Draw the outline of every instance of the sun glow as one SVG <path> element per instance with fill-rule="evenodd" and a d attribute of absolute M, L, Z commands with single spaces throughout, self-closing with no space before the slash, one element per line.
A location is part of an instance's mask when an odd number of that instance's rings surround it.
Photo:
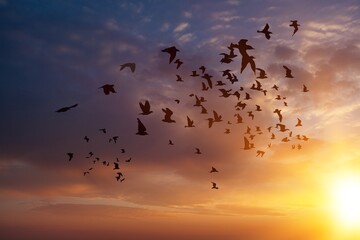
<path fill-rule="evenodd" d="M 332 193 L 333 203 L 333 208 L 335 211 L 336 217 L 338 221 L 343 227 L 347 228 L 351 228 L 360 227 L 360 176 L 343 176 L 335 181 L 334 184 Z"/>

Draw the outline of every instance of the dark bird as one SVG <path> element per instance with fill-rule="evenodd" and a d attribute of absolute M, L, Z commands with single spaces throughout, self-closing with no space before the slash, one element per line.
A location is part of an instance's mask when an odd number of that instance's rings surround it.
<path fill-rule="evenodd" d="M 176 74 L 178 75 L 176 75 L 177 79 L 176 81 L 181 82 L 183 82 L 183 80 L 180 75 Z"/>
<path fill-rule="evenodd" d="M 244 139 L 244 148 L 242 149 L 246 150 L 250 150 L 251 149 L 251 145 L 249 141 L 245 136 Z"/>
<path fill-rule="evenodd" d="M 78 106 L 78 104 L 74 104 L 74 105 L 66 107 L 61 108 L 56 111 L 56 112 L 60 113 L 58 112 L 65 112 L 69 110 Z"/>
<path fill-rule="evenodd" d="M 283 117 L 281 113 L 281 110 L 277 109 L 275 109 L 273 113 L 276 113 L 278 116 L 280 122 L 282 122 Z"/>
<path fill-rule="evenodd" d="M 206 86 L 204 82 L 202 82 L 202 91 L 206 91 L 210 88 Z"/>
<path fill-rule="evenodd" d="M 230 129 L 225 129 L 225 133 L 224 131 L 225 134 L 230 134 Z"/>
<path fill-rule="evenodd" d="M 271 139 L 275 139 L 275 135 L 276 134 L 272 133 Z"/>
<path fill-rule="evenodd" d="M 212 82 L 211 78 L 214 77 L 206 73 L 201 77 L 203 78 L 207 81 L 209 88 L 212 89 Z"/>
<path fill-rule="evenodd" d="M 243 118 L 239 115 L 241 114 L 235 114 L 235 115 L 237 118 L 237 122 L 236 123 L 238 124 L 243 123 Z"/>
<path fill-rule="evenodd" d="M 196 148 L 196 150 L 195 154 L 201 154 L 201 152 L 199 148 Z"/>
<path fill-rule="evenodd" d="M 299 149 L 300 151 L 302 147 L 299 143 L 297 146 L 298 151 Z"/>
<path fill-rule="evenodd" d="M 246 107 L 246 103 L 242 103 L 242 101 L 241 101 L 237 103 L 235 107 L 238 107 L 242 109 L 242 110 Z"/>
<path fill-rule="evenodd" d="M 112 84 L 106 84 L 100 87 L 99 88 L 99 89 L 102 88 L 105 95 L 109 95 L 111 93 L 116 93 L 115 88 L 114 90 L 114 85 Z"/>
<path fill-rule="evenodd" d="M 274 99 L 278 100 L 281 100 L 282 99 L 280 95 L 276 95 L 278 96 Z"/>
<path fill-rule="evenodd" d="M 149 102 L 147 99 L 144 104 L 141 102 L 139 102 L 139 105 L 142 111 L 143 112 L 139 114 L 145 115 L 148 115 L 152 113 L 153 111 L 150 110 L 151 107 Z"/>
<path fill-rule="evenodd" d="M 217 184 L 215 182 L 211 182 L 212 184 L 212 189 L 218 189 Z"/>
<path fill-rule="evenodd" d="M 285 142 L 289 142 L 291 140 L 287 137 L 284 138 L 280 141 Z"/>
<path fill-rule="evenodd" d="M 262 90 L 262 91 L 264 94 L 264 96 L 266 96 L 267 90 Z"/>
<path fill-rule="evenodd" d="M 234 85 L 234 83 L 239 81 L 236 75 L 234 74 L 232 74 L 231 77 L 228 78 L 232 85 L 233 83 Z"/>
<path fill-rule="evenodd" d="M 228 64 L 232 62 L 233 61 L 232 57 L 233 58 L 237 55 L 232 55 L 234 56 L 224 53 L 219 54 L 224 56 L 223 57 L 220 61 L 221 63 L 225 63 Z"/>
<path fill-rule="evenodd" d="M 256 110 L 254 111 L 262 111 L 261 107 L 258 105 L 256 105 Z"/>
<path fill-rule="evenodd" d="M 147 131 L 146 133 L 146 128 L 142 122 L 141 122 L 139 118 L 137 118 L 138 126 L 138 132 L 135 134 L 140 135 L 148 135 Z"/>
<path fill-rule="evenodd" d="M 286 103 L 284 100 L 284 106 L 288 107 L 287 101 Z"/>
<path fill-rule="evenodd" d="M 264 30 L 259 31 L 261 30 L 257 30 L 258 33 L 264 33 L 267 40 L 268 39 L 269 41 L 270 37 L 270 33 L 271 34 L 273 33 L 269 31 L 269 27 L 268 22 L 263 29 Z"/>
<path fill-rule="evenodd" d="M 288 130 L 284 124 L 276 124 L 276 128 L 281 128 L 279 130 L 282 132 L 288 131 L 289 129 Z"/>
<path fill-rule="evenodd" d="M 198 68 L 202 71 L 203 74 L 205 72 L 206 68 L 205 66 L 202 66 Z"/>
<path fill-rule="evenodd" d="M 208 120 L 208 127 L 211 128 L 214 122 L 214 119 L 212 118 L 209 118 L 205 120 Z"/>
<path fill-rule="evenodd" d="M 237 47 L 239 51 L 242 56 L 247 55 L 247 51 L 246 53 L 247 50 L 251 50 L 255 49 L 251 46 L 247 44 L 248 39 L 247 41 L 247 39 L 243 39 L 239 40 L 239 41 L 237 45 Z"/>
<path fill-rule="evenodd" d="M 265 70 L 264 70 L 260 68 L 257 68 L 255 69 L 259 71 L 259 76 L 255 78 L 263 79 L 267 78 Z"/>
<path fill-rule="evenodd" d="M 274 85 L 272 88 L 276 90 L 277 92 L 278 90 L 279 89 L 277 85 Z"/>
<path fill-rule="evenodd" d="M 284 64 L 283 67 L 286 71 L 286 76 L 284 77 L 289 78 L 294 78 L 292 74 L 292 70 L 286 66 Z"/>
<path fill-rule="evenodd" d="M 299 28 L 300 24 L 298 24 L 297 20 L 291 20 L 291 24 L 289 26 L 294 28 L 293 34 L 292 37 L 298 30 L 298 26 Z"/>
<path fill-rule="evenodd" d="M 169 60 L 169 64 L 175 59 L 176 55 L 176 54 L 179 50 L 174 46 L 168 48 L 166 48 L 160 51 L 168 53 L 170 56 Z"/>
<path fill-rule="evenodd" d="M 136 64 L 134 63 L 126 63 L 121 65 L 120 66 L 120 71 L 124 69 L 126 67 L 130 68 L 131 72 L 134 72 L 136 67 Z"/>
<path fill-rule="evenodd" d="M 210 171 L 210 173 L 217 173 L 218 171 L 216 168 L 212 167 Z"/>
<path fill-rule="evenodd" d="M 125 162 L 129 162 L 133 159 L 130 157 L 129 159 L 125 160 Z"/>
<path fill-rule="evenodd" d="M 117 176 L 115 177 L 117 180 L 118 182 L 121 178 L 122 176 L 123 178 L 123 174 L 121 172 L 117 172 Z M 124 179 L 120 180 L 123 181 L 123 180 Z"/>
<path fill-rule="evenodd" d="M 219 97 L 223 97 L 226 98 L 232 95 L 231 94 L 230 92 L 233 90 L 231 89 L 228 90 L 224 89 L 217 89 L 223 94 Z"/>
<path fill-rule="evenodd" d="M 309 92 L 308 88 L 304 85 L 303 86 L 303 92 Z"/>
<path fill-rule="evenodd" d="M 118 169 L 119 169 L 119 164 L 116 162 L 114 162 L 114 166 L 113 170 Z"/>
<path fill-rule="evenodd" d="M 106 129 L 104 128 L 98 130 L 101 131 L 105 134 L 106 134 Z"/>
<path fill-rule="evenodd" d="M 240 98 L 240 93 L 237 91 L 235 91 L 232 95 L 236 96 L 237 100 L 241 99 Z"/>
<path fill-rule="evenodd" d="M 178 105 L 180 102 L 180 100 L 176 99 L 174 100 Z"/>
<path fill-rule="evenodd" d="M 173 145 L 175 144 L 171 141 L 173 140 L 169 140 L 169 144 L 168 142 L 169 145 Z"/>
<path fill-rule="evenodd" d="M 177 69 L 184 63 L 179 59 L 177 59 L 177 61 L 176 59 L 174 63 L 177 64 L 176 69 Z"/>
<path fill-rule="evenodd" d="M 221 81 L 217 81 L 215 86 L 223 86 L 227 84 L 224 83 L 220 80 Z"/>
<path fill-rule="evenodd" d="M 89 152 L 89 156 L 85 157 L 87 158 L 90 158 L 94 155 L 93 152 Z"/>
<path fill-rule="evenodd" d="M 118 136 L 114 136 L 113 138 L 112 136 L 112 140 L 115 142 L 113 143 L 116 143 L 119 137 Z"/>
<path fill-rule="evenodd" d="M 298 117 L 297 119 L 298 121 L 296 125 L 294 126 L 297 127 L 302 126 L 302 122 Z"/>
<path fill-rule="evenodd" d="M 220 115 L 215 111 L 213 111 L 214 118 L 214 122 L 221 122 L 222 120 L 222 116 Z"/>
<path fill-rule="evenodd" d="M 310 139 L 304 135 L 302 135 L 302 140 L 307 141 Z"/>
<path fill-rule="evenodd" d="M 254 62 L 255 57 L 246 55 L 247 56 L 243 56 L 241 64 L 241 74 L 245 68 L 246 68 L 249 63 L 250 63 L 251 68 L 255 75 L 256 73 L 256 67 L 255 60 Z"/>
<path fill-rule="evenodd" d="M 85 135 L 84 140 L 87 142 L 89 142 L 90 139 L 86 136 Z"/>
<path fill-rule="evenodd" d="M 189 76 L 194 77 L 200 76 L 199 73 L 198 75 L 196 71 L 192 71 L 192 74 Z"/>
<path fill-rule="evenodd" d="M 165 113 L 164 119 L 161 121 L 165 122 L 170 123 L 175 123 L 176 121 L 172 119 L 171 118 L 172 114 L 173 116 L 173 112 L 168 108 L 164 109 L 161 110 Z"/>
<path fill-rule="evenodd" d="M 248 125 L 247 128 L 247 129 L 245 133 L 246 134 L 251 134 L 251 129 Z"/>
<path fill-rule="evenodd" d="M 196 127 L 194 125 L 194 121 L 192 120 L 187 116 L 187 126 L 186 124 L 185 128 L 188 127 Z"/>
<path fill-rule="evenodd" d="M 257 156 L 264 157 L 262 156 L 266 153 L 263 151 L 258 150 L 257 153 L 256 157 Z"/>
<path fill-rule="evenodd" d="M 68 158 L 69 156 L 69 161 L 71 161 L 73 159 L 74 155 L 74 154 L 69 152 L 68 154 L 67 152 Z"/>
<path fill-rule="evenodd" d="M 199 99 L 197 95 L 195 95 L 195 99 L 196 101 L 194 105 L 192 105 L 198 107 L 202 106 L 201 103 L 202 103 L 200 99 L 200 97 Z"/>
<path fill-rule="evenodd" d="M 121 153 L 125 153 L 125 149 L 121 149 Z"/>
<path fill-rule="evenodd" d="M 245 99 L 243 100 L 248 100 L 252 99 L 250 95 L 251 94 L 245 93 Z"/>
<path fill-rule="evenodd" d="M 248 116 L 252 118 L 252 121 L 254 119 L 254 115 L 253 115 L 252 111 L 248 111 L 247 114 L 248 112 Z"/>
<path fill-rule="evenodd" d="M 90 172 L 89 171 L 85 171 L 83 174 L 85 177 L 86 174 L 90 174 Z"/>
<path fill-rule="evenodd" d="M 201 114 L 207 114 L 207 109 L 205 107 L 201 106 Z"/>

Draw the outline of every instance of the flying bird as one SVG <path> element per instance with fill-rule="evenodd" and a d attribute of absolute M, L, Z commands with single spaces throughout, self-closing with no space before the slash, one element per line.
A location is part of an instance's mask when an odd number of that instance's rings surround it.
<path fill-rule="evenodd" d="M 161 110 L 165 113 L 164 119 L 161 121 L 169 123 L 175 123 L 176 121 L 172 119 L 171 118 L 171 117 L 173 114 L 172 110 L 171 110 L 168 108 L 164 109 Z"/>
<path fill-rule="evenodd" d="M 281 128 L 279 130 L 282 132 L 288 131 L 289 129 L 288 130 L 284 124 L 276 124 L 276 128 Z"/>
<path fill-rule="evenodd" d="M 101 131 L 105 134 L 106 134 L 106 129 L 104 128 L 98 130 Z"/>
<path fill-rule="evenodd" d="M 268 39 L 269 41 L 270 37 L 270 33 L 271 34 L 273 33 L 269 31 L 269 24 L 267 23 L 263 29 L 264 30 L 257 30 L 258 33 L 264 33 L 267 40 Z"/>
<path fill-rule="evenodd" d="M 130 157 L 129 159 L 125 160 L 125 162 L 129 162 L 133 159 Z"/>
<path fill-rule="evenodd" d="M 286 66 L 284 64 L 283 67 L 286 71 L 286 76 L 284 77 L 289 78 L 294 78 L 292 74 L 292 70 Z"/>
<path fill-rule="evenodd" d="M 262 156 L 266 153 L 263 151 L 258 150 L 256 153 L 258 154 L 256 156 L 264 157 Z"/>
<path fill-rule="evenodd" d="M 241 74 L 245 68 L 246 68 L 249 63 L 251 67 L 251 68 L 255 75 L 256 73 L 256 67 L 255 60 L 254 62 L 255 57 L 246 55 L 247 56 L 243 56 L 241 64 L 241 72 L 240 70 Z"/>
<path fill-rule="evenodd" d="M 168 53 L 170 55 L 169 60 L 169 64 L 175 59 L 176 55 L 176 54 L 179 50 L 174 46 L 168 48 L 166 48 L 160 51 Z"/>
<path fill-rule="evenodd" d="M 173 145 L 175 144 L 171 141 L 173 140 L 169 140 L 169 144 L 168 142 L 169 145 Z"/>
<path fill-rule="evenodd" d="M 71 161 L 73 159 L 74 155 L 74 154 L 69 152 L 68 154 L 67 152 L 68 158 L 69 156 L 69 161 Z"/>
<path fill-rule="evenodd" d="M 273 113 L 276 113 L 278 115 L 279 121 L 280 122 L 282 122 L 283 117 L 281 113 L 281 110 L 277 109 L 275 109 Z"/>
<path fill-rule="evenodd" d="M 119 164 L 116 162 L 114 162 L 114 166 L 113 170 L 118 169 L 119 169 Z"/>
<path fill-rule="evenodd" d="M 217 173 L 218 171 L 216 168 L 212 167 L 210 171 L 210 173 L 215 173 L 213 172 Z"/>
<path fill-rule="evenodd" d="M 134 72 L 136 67 L 136 64 L 134 63 L 127 63 L 120 65 L 120 71 L 127 67 L 130 68 L 131 72 Z"/>
<path fill-rule="evenodd" d="M 144 104 L 141 102 L 139 102 L 139 105 L 142 111 L 143 112 L 139 114 L 145 115 L 148 115 L 152 113 L 153 111 L 150 110 L 150 104 L 148 100 L 146 100 Z"/>
<path fill-rule="evenodd" d="M 138 132 L 135 134 L 139 135 L 143 135 L 141 136 L 148 135 L 147 131 L 146 133 L 146 128 L 142 122 L 141 122 L 139 118 L 137 118 L 138 126 Z"/>
<path fill-rule="evenodd" d="M 202 66 L 198 68 L 202 71 L 203 75 L 206 69 L 206 67 L 204 66 Z"/>
<path fill-rule="evenodd" d="M 299 28 L 300 24 L 299 25 L 297 20 L 291 20 L 291 24 L 289 26 L 294 28 L 293 35 L 291 36 L 295 36 L 294 35 L 298 30 L 298 26 Z"/>
<path fill-rule="evenodd" d="M 93 152 L 89 152 L 89 156 L 85 157 L 87 158 L 90 158 L 94 155 Z"/>
<path fill-rule="evenodd" d="M 303 86 L 303 92 L 309 92 L 308 88 L 304 85 Z"/>
<path fill-rule="evenodd" d="M 302 126 L 302 122 L 298 117 L 297 119 L 298 121 L 296 125 L 294 126 L 297 127 Z"/>
<path fill-rule="evenodd" d="M 69 110 L 78 106 L 78 104 L 75 104 L 67 107 L 63 107 L 57 110 L 55 111 L 59 113 L 61 112 L 65 112 Z"/>
<path fill-rule="evenodd" d="M 260 68 L 257 68 L 255 69 L 259 71 L 259 76 L 255 78 L 263 79 L 267 78 L 265 70 L 264 70 Z"/>
<path fill-rule="evenodd" d="M 196 150 L 195 154 L 201 154 L 201 152 L 199 148 L 196 148 Z"/>
<path fill-rule="evenodd" d="M 175 81 L 179 82 L 183 82 L 183 80 L 180 75 L 176 74 L 177 80 Z"/>
<path fill-rule="evenodd" d="M 111 93 L 116 93 L 115 88 L 114 90 L 114 85 L 112 84 L 106 84 L 100 87 L 99 88 L 99 89 L 102 88 L 105 95 L 109 95 Z"/>
<path fill-rule="evenodd" d="M 211 182 L 212 184 L 212 189 L 218 189 L 217 184 L 215 182 Z"/>
<path fill-rule="evenodd" d="M 279 89 L 277 85 L 274 85 L 272 88 L 276 90 L 277 92 L 278 90 Z"/>
<path fill-rule="evenodd" d="M 176 99 L 174 100 L 178 105 L 180 102 L 180 100 Z"/>
<path fill-rule="evenodd" d="M 201 106 L 201 114 L 207 114 L 207 109 L 205 107 Z"/>
<path fill-rule="evenodd" d="M 214 118 L 214 122 L 221 122 L 222 120 L 222 116 L 220 115 L 215 111 L 213 111 Z"/>
<path fill-rule="evenodd" d="M 176 59 L 174 63 L 177 64 L 176 70 L 177 69 L 184 63 L 179 59 L 177 59 L 177 61 Z"/>
<path fill-rule="evenodd" d="M 86 136 L 85 135 L 84 140 L 87 142 L 89 142 L 90 139 Z"/>
<path fill-rule="evenodd" d="M 187 116 L 187 126 L 186 124 L 185 128 L 188 127 L 196 127 L 194 125 L 194 121 L 192 120 Z"/>

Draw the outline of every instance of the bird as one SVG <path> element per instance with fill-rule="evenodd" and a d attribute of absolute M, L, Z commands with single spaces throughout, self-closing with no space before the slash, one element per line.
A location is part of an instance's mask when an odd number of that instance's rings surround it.
<path fill-rule="evenodd" d="M 243 118 L 239 115 L 241 114 L 236 114 L 233 116 L 237 117 L 237 122 L 236 123 L 238 124 L 243 123 Z"/>
<path fill-rule="evenodd" d="M 121 178 L 122 176 L 123 178 L 123 174 L 121 172 L 117 172 L 117 176 L 115 177 L 117 180 L 118 182 Z M 121 181 L 123 181 L 122 179 Z"/>
<path fill-rule="evenodd" d="M 276 124 L 276 128 L 281 128 L 279 130 L 282 132 L 288 131 L 289 129 L 288 130 L 284 124 Z"/>
<path fill-rule="evenodd" d="M 192 74 L 189 76 L 194 77 L 200 76 L 199 73 L 198 75 L 196 71 L 192 71 Z"/>
<path fill-rule="evenodd" d="M 281 113 L 281 110 L 277 109 L 275 109 L 273 113 L 276 113 L 278 115 L 279 121 L 280 122 L 282 122 L 283 117 Z"/>
<path fill-rule="evenodd" d="M 249 93 L 245 93 L 245 99 L 243 100 L 248 100 L 252 99 Z"/>
<path fill-rule="evenodd" d="M 102 88 L 105 95 L 109 95 L 111 93 L 116 93 L 115 88 L 114 90 L 114 85 L 112 84 L 106 84 L 100 87 L 99 88 L 99 89 Z"/>
<path fill-rule="evenodd" d="M 262 156 L 266 153 L 263 151 L 258 150 L 256 153 L 258 154 L 256 156 L 264 157 Z"/>
<path fill-rule="evenodd" d="M 138 126 L 138 133 L 137 131 L 136 135 L 140 135 L 145 136 L 143 135 L 148 135 L 147 131 L 146 133 L 146 128 L 142 122 L 141 122 L 139 118 L 137 118 Z"/>
<path fill-rule="evenodd" d="M 168 142 L 169 145 L 173 145 L 175 144 L 171 141 L 173 140 L 169 140 L 169 144 Z"/>
<path fill-rule="evenodd" d="M 239 40 L 239 41 L 237 45 L 237 47 L 239 51 L 242 56 L 247 55 L 247 51 L 246 53 L 247 50 L 251 50 L 255 49 L 251 46 L 247 44 L 248 39 L 247 41 L 247 39 L 243 39 Z"/>
<path fill-rule="evenodd" d="M 237 100 L 241 99 L 240 98 L 240 93 L 237 91 L 235 91 L 232 95 L 236 96 Z"/>
<path fill-rule="evenodd" d="M 198 68 L 202 71 L 203 74 L 205 72 L 206 68 L 205 66 L 202 66 Z"/>
<path fill-rule="evenodd" d="M 175 81 L 179 82 L 183 82 L 183 80 L 180 75 L 176 74 L 177 80 Z"/>
<path fill-rule="evenodd" d="M 90 139 L 86 136 L 85 135 L 84 140 L 87 142 L 89 142 Z"/>
<path fill-rule="evenodd" d="M 125 153 L 125 149 L 121 149 L 121 153 Z"/>
<path fill-rule="evenodd" d="M 89 152 L 89 156 L 85 157 L 87 158 L 90 158 L 94 155 L 93 152 Z"/>
<path fill-rule="evenodd" d="M 303 92 L 309 92 L 308 88 L 304 85 L 303 86 Z"/>
<path fill-rule="evenodd" d="M 113 170 L 118 169 L 119 169 L 119 164 L 116 162 L 114 162 L 114 166 Z"/>
<path fill-rule="evenodd" d="M 120 65 L 120 71 L 124 69 L 126 67 L 130 68 L 131 72 L 135 72 L 136 64 L 134 63 L 127 63 Z"/>
<path fill-rule="evenodd" d="M 203 106 L 201 106 L 201 114 L 207 114 L 207 109 Z"/>
<path fill-rule="evenodd" d="M 215 182 L 211 182 L 212 184 L 212 189 L 218 189 L 217 184 Z"/>
<path fill-rule="evenodd" d="M 212 167 L 210 171 L 210 173 L 217 173 L 218 171 L 216 168 Z"/>
<path fill-rule="evenodd" d="M 230 134 L 230 129 L 225 129 L 225 133 L 224 131 L 225 134 Z"/>
<path fill-rule="evenodd" d="M 74 155 L 75 154 L 70 152 L 68 153 L 67 154 L 69 158 L 69 162 L 70 161 L 73 159 Z"/>
<path fill-rule="evenodd" d="M 177 64 L 176 70 L 177 69 L 184 63 L 179 59 L 176 59 L 174 63 Z"/>
<path fill-rule="evenodd" d="M 222 120 L 222 116 L 220 115 L 215 111 L 213 111 L 214 118 L 214 122 L 221 122 Z"/>
<path fill-rule="evenodd" d="M 291 140 L 287 137 L 284 138 L 280 141 L 285 142 L 289 142 Z"/>
<path fill-rule="evenodd" d="M 242 101 L 238 102 L 235 106 L 236 107 L 238 107 L 242 109 L 242 110 L 246 107 L 246 103 L 242 103 Z"/>
<path fill-rule="evenodd" d="M 104 128 L 98 130 L 101 131 L 105 134 L 106 134 L 106 129 Z"/>
<path fill-rule="evenodd" d="M 275 135 L 276 134 L 272 133 L 271 139 L 275 139 Z"/>
<path fill-rule="evenodd" d="M 260 68 L 257 68 L 255 69 L 259 71 L 259 76 L 255 78 L 263 79 L 267 78 L 265 70 L 264 70 Z"/>
<path fill-rule="evenodd" d="M 141 102 L 139 102 L 139 105 L 142 111 L 143 112 L 139 114 L 145 115 L 148 115 L 152 113 L 153 111 L 150 110 L 151 107 L 149 102 L 147 99 L 144 104 Z"/>
<path fill-rule="evenodd" d="M 250 150 L 251 149 L 251 145 L 249 141 L 245 136 L 244 139 L 244 148 L 242 149 L 246 150 Z"/>
<path fill-rule="evenodd" d="M 209 88 L 212 89 L 212 82 L 211 78 L 214 77 L 206 73 L 201 77 L 203 78 L 207 81 Z"/>
<path fill-rule="evenodd" d="M 230 92 L 233 90 L 231 89 L 228 90 L 224 89 L 217 89 L 223 94 L 219 96 L 222 97 L 226 98 L 232 95 L 231 94 Z"/>
<path fill-rule="evenodd" d="M 261 107 L 258 105 L 256 105 L 256 110 L 254 111 L 262 111 Z"/>
<path fill-rule="evenodd" d="M 279 90 L 277 89 L 279 89 L 277 85 L 273 85 L 273 87 L 271 87 L 277 91 Z"/>
<path fill-rule="evenodd" d="M 304 135 L 302 135 L 302 140 L 307 141 L 310 139 Z"/>
<path fill-rule="evenodd" d="M 180 100 L 178 99 L 173 100 L 178 104 L 180 103 Z"/>
<path fill-rule="evenodd" d="M 196 127 L 194 125 L 194 121 L 192 120 L 187 116 L 187 126 L 186 124 L 185 128 L 188 127 Z"/>
<path fill-rule="evenodd" d="M 294 126 L 297 127 L 302 126 L 302 122 L 298 117 L 297 120 L 298 121 L 296 125 Z"/>
<path fill-rule="evenodd" d="M 250 64 L 251 68 L 255 75 L 256 73 L 256 67 L 255 60 L 254 62 L 255 57 L 246 55 L 247 56 L 243 56 L 241 64 L 241 72 L 240 70 L 241 74 L 243 71 L 250 62 Z"/>
<path fill-rule="evenodd" d="M 204 82 L 202 82 L 202 91 L 206 91 L 210 88 L 206 86 Z"/>
<path fill-rule="evenodd" d="M 196 148 L 196 150 L 195 154 L 201 154 L 201 152 L 199 148 Z"/>
<path fill-rule="evenodd" d="M 298 27 L 301 25 L 297 23 L 299 22 L 296 20 L 291 20 L 290 22 L 292 23 L 288 26 L 295 28 L 294 29 L 292 36 L 294 36 L 294 34 L 298 31 Z"/>
<path fill-rule="evenodd" d="M 174 46 L 168 48 L 166 48 L 160 51 L 168 53 L 170 55 L 169 60 L 169 64 L 175 59 L 176 55 L 176 54 L 179 50 Z"/>
<path fill-rule="evenodd" d="M 115 143 L 116 143 L 119 137 L 117 136 L 113 136 L 112 139 L 114 142 Z"/>
<path fill-rule="evenodd" d="M 67 107 L 63 107 L 57 110 L 55 111 L 59 113 L 61 112 L 64 112 L 69 111 L 69 110 L 78 106 L 78 104 L 75 104 Z"/>
<path fill-rule="evenodd" d="M 248 111 L 247 114 L 248 112 L 248 116 L 252 118 L 252 121 L 254 119 L 254 115 L 253 115 L 252 111 Z"/>
<path fill-rule="evenodd" d="M 227 85 L 220 80 L 218 81 L 217 81 L 215 86 L 222 86 Z"/>
<path fill-rule="evenodd" d="M 258 33 L 264 33 L 267 40 L 268 39 L 269 41 L 270 37 L 270 33 L 271 34 L 273 33 L 269 31 L 269 27 L 270 29 L 268 22 L 263 29 L 264 30 L 257 30 Z"/>
<path fill-rule="evenodd" d="M 125 162 L 129 162 L 133 159 L 130 157 L 129 159 L 125 160 Z"/>
<path fill-rule="evenodd" d="M 171 117 L 173 114 L 172 110 L 171 110 L 168 108 L 164 109 L 161 110 L 165 113 L 164 119 L 161 121 L 169 123 L 175 123 L 176 121 L 172 119 L 171 118 Z"/>
<path fill-rule="evenodd" d="M 90 174 L 90 172 L 89 171 L 85 171 L 83 174 L 85 177 L 86 174 Z"/>
<path fill-rule="evenodd" d="M 292 74 L 292 70 L 286 66 L 284 64 L 283 67 L 286 71 L 286 76 L 284 77 L 289 78 L 294 78 Z"/>
<path fill-rule="evenodd" d="M 212 118 L 209 118 L 205 120 L 208 120 L 208 127 L 211 128 L 214 122 L 214 119 Z"/>

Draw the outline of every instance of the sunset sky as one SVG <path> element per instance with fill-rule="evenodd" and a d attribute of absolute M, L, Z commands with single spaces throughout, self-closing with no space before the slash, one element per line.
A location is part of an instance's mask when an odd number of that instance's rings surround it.
<path fill-rule="evenodd" d="M 356 0 L 299 1 L 279 0 L 120 1 L 92 1 L 0 0 L 0 239 L 208 239 L 283 240 L 287 239 L 348 240 L 360 239 L 360 207 L 354 207 L 351 201 L 360 200 L 360 23 L 360 2 Z M 267 79 L 257 79 L 249 66 L 240 74 L 242 57 L 239 52 L 230 64 L 220 63 L 222 53 L 229 53 L 228 46 L 245 38 L 254 49 L 246 51 L 254 58 L 257 67 L 266 70 Z M 203 78 L 189 76 L 194 69 L 201 75 L 200 65 L 206 67 L 205 72 L 213 76 L 213 85 L 220 79 L 227 85 L 202 91 Z M 220 88 L 240 92 L 240 100 L 248 104 L 244 110 L 235 110 L 236 96 L 220 97 Z M 171 46 L 178 48 L 176 58 L 184 62 L 178 70 L 175 63 L 169 64 L 169 54 L 160 51 Z M 244 138 L 247 127 L 251 128 L 255 149 L 244 150 Z M 280 109 L 289 132 L 280 132 L 275 126 L 279 121 L 274 109 Z M 203 104 L 209 114 L 201 114 L 191 94 L 206 98 Z M 213 110 L 222 115 L 223 121 L 209 128 L 207 119 L 213 116 Z M 176 123 L 164 123 L 163 107 L 171 109 Z M 142 116 L 139 102 L 150 101 L 152 114 Z M 228 68 L 240 80 L 233 84 L 220 73 Z M 115 94 L 105 95 L 99 87 L 105 84 L 114 84 Z M 117 170 L 113 170 L 116 157 L 125 181 L 116 181 Z M 137 118 L 146 126 L 148 135 L 139 137 Z M 261 83 L 267 94 L 250 89 L 256 79 Z M 137 63 L 134 74 L 127 67 L 120 72 L 120 65 L 129 62 Z M 268 22 L 272 36 L 268 41 L 261 32 Z M 294 35 L 290 20 L 298 20 L 299 30 Z M 283 64 L 292 69 L 293 78 L 286 78 Z M 54 111 L 75 104 L 79 106 L 59 114 Z M 185 128 L 188 116 L 194 121 L 195 128 Z M 240 114 L 245 122 L 237 125 L 235 114 Z M 119 136 L 117 143 L 108 141 L 112 136 Z M 251 94 L 252 100 L 244 100 L 245 92 Z M 306 136 L 309 140 L 299 140 L 295 135 Z M 74 153 L 74 158 L 68 162 L 68 152 Z M 297 118 L 301 119 L 302 127 L 296 127 Z M 251 110 L 255 116 L 253 121 L 247 114 Z M 265 151 L 264 157 L 257 156 L 257 151 Z M 255 111 L 256 105 L 261 105 L 262 112 Z M 219 189 L 212 189 L 212 182 L 216 182 Z M 209 173 L 213 166 L 220 172 Z M 176 82 L 178 74 L 185 82 Z M 303 92 L 303 85 L 307 86 L 310 92 Z M 277 94 L 287 99 L 276 100 Z M 102 161 L 108 161 L 110 166 L 103 166 Z M 84 139 L 85 135 L 91 139 L 88 144 Z M 95 156 L 86 158 L 91 150 Z M 275 83 L 280 90 L 271 89 Z M 203 154 L 195 154 L 197 147 Z M 99 132 L 106 127 L 107 134 Z M 282 141 L 287 136 L 290 142 Z M 230 134 L 223 133 L 230 128 Z M 271 133 L 277 136 L 271 140 Z"/>

